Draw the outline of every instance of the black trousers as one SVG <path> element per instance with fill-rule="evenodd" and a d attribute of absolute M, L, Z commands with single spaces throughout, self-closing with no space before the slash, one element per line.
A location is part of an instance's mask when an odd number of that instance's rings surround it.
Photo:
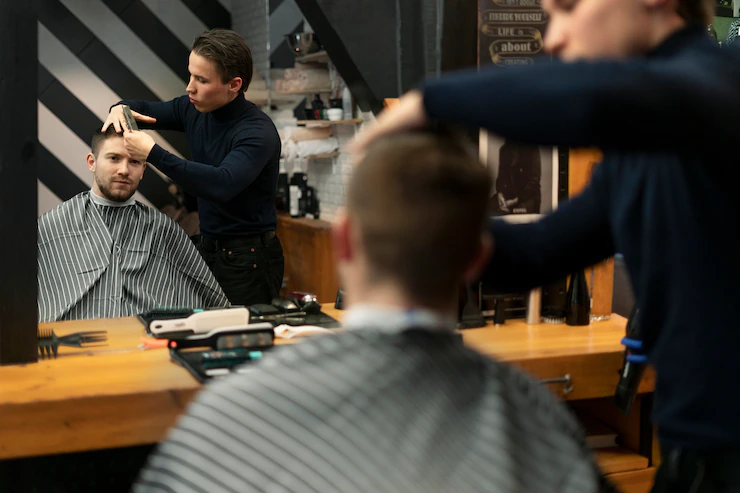
<path fill-rule="evenodd" d="M 284 260 L 282 246 L 277 236 L 273 232 L 265 234 L 224 240 L 216 240 L 198 235 L 193 238 L 201 255 L 232 304 L 247 306 L 260 303 L 270 303 L 273 298 L 279 295 L 284 273 Z"/>
<path fill-rule="evenodd" d="M 652 493 L 740 493 L 740 450 L 716 450 L 699 453 L 675 449 L 662 451 L 661 464 L 657 471 Z"/>

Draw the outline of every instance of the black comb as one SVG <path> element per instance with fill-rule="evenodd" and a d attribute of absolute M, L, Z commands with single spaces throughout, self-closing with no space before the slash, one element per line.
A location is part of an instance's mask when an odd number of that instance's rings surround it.
<path fill-rule="evenodd" d="M 134 117 L 128 105 L 123 105 L 123 111 L 127 126 L 132 131 L 139 130 L 138 126 Z"/>
<path fill-rule="evenodd" d="M 95 331 L 79 332 L 59 337 L 54 333 L 52 329 L 38 329 L 37 333 L 39 350 L 39 354 L 42 359 L 47 358 L 56 358 L 59 346 L 64 346 L 82 348 L 103 346 L 107 345 L 107 331 Z"/>

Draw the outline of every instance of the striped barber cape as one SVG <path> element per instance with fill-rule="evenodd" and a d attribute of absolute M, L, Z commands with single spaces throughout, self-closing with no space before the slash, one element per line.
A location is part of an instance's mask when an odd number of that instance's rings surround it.
<path fill-rule="evenodd" d="M 40 322 L 64 320 L 121 317 L 135 315 L 159 306 L 179 306 L 192 308 L 228 306 L 228 301 L 217 281 L 182 228 L 164 214 L 133 200 L 129 205 L 117 207 L 102 205 L 91 199 L 90 192 L 82 192 L 38 218 L 38 317 Z"/>
<path fill-rule="evenodd" d="M 195 399 L 163 444 L 153 453 L 133 489 L 134 493 L 207 493 L 283 492 L 350 493 L 523 492 L 531 493 L 612 491 L 599 472 L 576 419 L 549 391 L 516 370 L 465 347 L 457 336 L 448 333 L 414 329 L 399 332 L 356 330 L 314 338 L 294 345 L 277 347 L 258 362 L 210 384 Z"/>

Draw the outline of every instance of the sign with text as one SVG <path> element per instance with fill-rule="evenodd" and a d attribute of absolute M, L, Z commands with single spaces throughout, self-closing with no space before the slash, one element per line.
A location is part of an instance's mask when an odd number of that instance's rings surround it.
<path fill-rule="evenodd" d="M 542 52 L 544 33 L 548 18 L 541 6 L 541 0 L 479 0 L 479 65 L 494 64 L 498 66 L 525 65 L 530 65 L 534 63 L 534 57 Z"/>
<path fill-rule="evenodd" d="M 509 221 L 523 222 L 535 220 L 555 209 L 559 199 L 559 180 L 560 162 L 557 148 L 527 145 L 482 131 L 479 140 L 480 159 L 489 167 L 494 182 L 489 207 L 491 216 L 499 216 Z M 478 67 L 505 67 L 550 63 L 551 58 L 543 55 L 543 41 L 548 18 L 541 5 L 542 0 L 478 0 L 479 28 L 478 32 L 479 50 Z M 496 89 L 493 85 L 490 92 L 495 95 Z M 523 115 L 523 118 L 531 118 L 537 115 Z"/>

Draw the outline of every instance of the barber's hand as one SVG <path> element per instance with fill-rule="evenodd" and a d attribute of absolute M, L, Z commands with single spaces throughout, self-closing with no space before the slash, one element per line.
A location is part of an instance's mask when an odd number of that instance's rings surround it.
<path fill-rule="evenodd" d="M 363 152 L 371 143 L 385 136 L 401 133 L 405 131 L 427 127 L 430 123 L 430 119 L 426 112 L 423 102 L 423 95 L 421 91 L 414 90 L 401 97 L 396 105 L 381 112 L 375 121 L 367 125 L 350 146 L 350 151 L 357 153 Z"/>
<path fill-rule="evenodd" d="M 147 161 L 148 156 L 155 144 L 154 140 L 148 133 L 141 131 L 127 131 L 123 133 L 124 139 L 124 146 L 130 158 L 143 162 Z"/>
<path fill-rule="evenodd" d="M 124 115 L 123 110 L 124 105 L 120 104 L 115 106 L 111 109 L 107 118 L 102 127 L 101 132 L 105 132 L 110 125 L 113 125 L 115 129 L 118 133 L 128 129 Z M 132 115 L 136 121 L 151 124 L 156 122 L 156 118 L 140 114 L 140 113 L 131 110 Z"/>

